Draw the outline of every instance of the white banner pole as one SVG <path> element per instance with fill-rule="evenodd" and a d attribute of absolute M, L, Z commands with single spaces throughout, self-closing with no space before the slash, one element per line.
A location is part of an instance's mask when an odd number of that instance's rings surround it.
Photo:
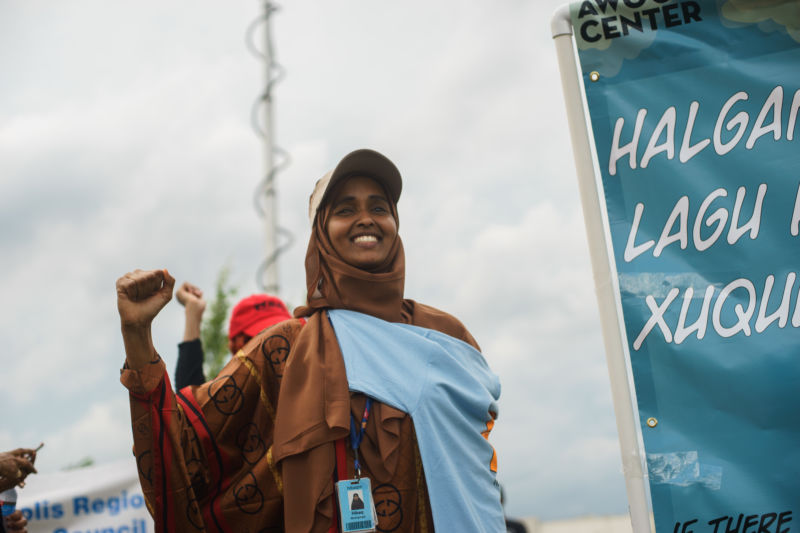
<path fill-rule="evenodd" d="M 623 470 L 629 504 L 629 510 L 634 533 L 648 533 L 652 532 L 646 486 L 639 445 L 633 399 L 630 388 L 621 328 L 618 315 L 611 267 L 593 163 L 592 146 L 589 136 L 573 41 L 573 31 L 568 4 L 556 11 L 552 19 L 551 28 L 557 53 L 579 187 L 599 309 L 617 427 L 621 450 Z"/>

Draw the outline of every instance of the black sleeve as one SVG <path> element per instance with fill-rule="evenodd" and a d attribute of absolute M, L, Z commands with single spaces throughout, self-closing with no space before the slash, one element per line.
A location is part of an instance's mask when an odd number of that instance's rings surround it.
<path fill-rule="evenodd" d="M 203 361 L 204 357 L 202 344 L 199 338 L 191 341 L 180 342 L 178 346 L 178 358 L 175 371 L 175 390 L 178 391 L 189 385 L 202 385 L 206 380 L 203 371 Z"/>
<path fill-rule="evenodd" d="M 506 523 L 507 533 L 527 533 L 527 527 L 521 522 L 517 520 L 507 518 Z"/>

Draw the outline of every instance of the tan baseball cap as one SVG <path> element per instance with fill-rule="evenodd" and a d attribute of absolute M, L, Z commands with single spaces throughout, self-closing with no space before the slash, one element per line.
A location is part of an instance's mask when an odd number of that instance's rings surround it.
<path fill-rule="evenodd" d="M 402 179 L 399 171 L 393 163 L 385 156 L 376 151 L 369 149 L 360 149 L 347 154 L 337 165 L 333 170 L 328 172 L 321 178 L 317 182 L 309 200 L 309 221 L 312 226 L 318 209 L 325 199 L 328 192 L 335 184 L 348 177 L 356 175 L 372 178 L 382 184 L 390 195 L 392 201 L 396 204 L 399 200 L 402 188 Z"/>

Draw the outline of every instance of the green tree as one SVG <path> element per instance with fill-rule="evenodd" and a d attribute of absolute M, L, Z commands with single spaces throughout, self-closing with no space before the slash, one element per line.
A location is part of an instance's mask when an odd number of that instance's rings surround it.
<path fill-rule="evenodd" d="M 201 328 L 201 336 L 204 352 L 204 372 L 208 379 L 216 377 L 227 362 L 229 355 L 227 329 L 226 329 L 228 313 L 231 306 L 231 300 L 238 289 L 229 283 L 230 273 L 230 267 L 226 266 L 221 269 L 217 278 L 214 298 L 209 304 Z"/>
<path fill-rule="evenodd" d="M 94 459 L 90 456 L 87 456 L 83 458 L 62 468 L 63 471 L 68 471 L 75 470 L 86 467 L 93 466 L 95 463 Z"/>

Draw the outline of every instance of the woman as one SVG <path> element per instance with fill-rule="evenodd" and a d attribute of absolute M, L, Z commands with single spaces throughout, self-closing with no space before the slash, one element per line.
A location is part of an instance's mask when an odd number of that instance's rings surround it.
<path fill-rule="evenodd" d="M 400 174 L 389 160 L 373 150 L 357 150 L 347 156 L 317 183 L 308 205 L 312 228 L 306 257 L 307 305 L 295 310 L 295 317 L 260 333 L 238 353 L 214 381 L 192 389 L 191 396 L 172 392 L 167 374 L 150 338 L 150 322 L 170 298 L 174 281 L 166 270 L 128 273 L 117 281 L 118 302 L 127 357 L 121 380 L 130 389 L 134 442 L 141 482 L 159 531 L 345 531 L 362 524 L 339 523 L 346 515 L 335 494 L 337 481 L 355 483 L 368 478 L 379 531 L 504 531 L 494 453 L 487 441 L 496 413 L 499 384 L 484 362 L 471 335 L 455 317 L 403 297 L 405 263 L 396 207 L 402 185 Z"/>

